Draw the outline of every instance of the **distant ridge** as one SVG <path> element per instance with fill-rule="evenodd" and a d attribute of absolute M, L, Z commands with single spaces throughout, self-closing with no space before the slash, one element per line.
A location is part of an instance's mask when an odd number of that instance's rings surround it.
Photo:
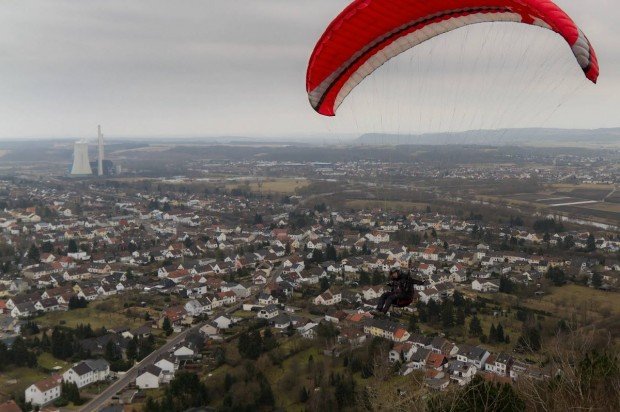
<path fill-rule="evenodd" d="M 480 145 L 503 146 L 521 146 L 554 147 L 564 146 L 571 147 L 620 147 L 620 128 L 596 129 L 592 130 L 578 129 L 526 128 L 522 129 L 511 129 L 483 130 L 447 133 L 432 133 L 412 135 L 380 134 L 364 134 L 354 141 L 354 145 L 372 145 L 376 146 L 389 145 Z"/>

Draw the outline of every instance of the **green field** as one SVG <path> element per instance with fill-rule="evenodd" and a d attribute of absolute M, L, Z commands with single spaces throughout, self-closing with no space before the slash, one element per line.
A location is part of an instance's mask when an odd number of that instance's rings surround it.
<path fill-rule="evenodd" d="M 66 312 L 50 312 L 36 319 L 36 322 L 42 326 L 53 327 L 59 325 L 64 325 L 70 327 L 75 327 L 79 324 L 90 324 L 93 329 L 99 329 L 103 327 L 112 328 L 127 326 L 133 328 L 143 325 L 145 320 L 139 317 L 131 318 L 127 317 L 122 311 L 122 306 L 117 300 L 109 299 L 105 301 L 89 304 L 88 308 L 71 310 Z"/>
<path fill-rule="evenodd" d="M 592 316 L 599 319 L 612 315 L 620 315 L 620 294 L 612 292 L 605 292 L 594 289 L 576 285 L 569 285 L 559 288 L 553 288 L 551 293 L 539 300 L 529 299 L 526 305 L 553 313 L 560 313 L 564 315 L 571 312 L 581 312 L 586 311 Z"/>
<path fill-rule="evenodd" d="M 25 389 L 32 384 L 40 380 L 46 379 L 49 375 L 35 369 L 25 368 L 11 368 L 5 372 L 0 373 L 0 399 L 10 399 L 12 394 L 19 394 L 23 395 Z"/>
<path fill-rule="evenodd" d="M 427 203 L 423 203 L 402 201 L 392 201 L 370 200 L 361 200 L 348 200 L 345 204 L 346 207 L 356 209 L 374 209 L 395 210 L 403 212 L 411 212 L 417 210 L 425 210 L 428 205 Z"/>
<path fill-rule="evenodd" d="M 310 182 L 304 179 L 275 179 L 258 182 L 258 181 L 229 184 L 225 185 L 227 189 L 233 189 L 237 188 L 240 189 L 249 188 L 250 191 L 256 192 L 280 194 L 295 194 L 300 189 L 302 189 L 310 185 Z"/>

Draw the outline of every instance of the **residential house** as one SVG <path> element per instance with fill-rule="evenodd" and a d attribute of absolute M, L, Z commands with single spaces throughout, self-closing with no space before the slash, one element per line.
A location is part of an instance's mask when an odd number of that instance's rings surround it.
<path fill-rule="evenodd" d="M 136 380 L 136 386 L 140 389 L 149 389 L 158 388 L 163 378 L 163 371 L 160 367 L 153 365 L 148 365 L 147 367 L 139 371 Z"/>
<path fill-rule="evenodd" d="M 61 396 L 61 389 L 62 377 L 59 375 L 52 375 L 51 377 L 35 383 L 29 386 L 25 391 L 25 399 L 26 403 L 30 403 L 34 406 L 43 406 L 52 402 Z"/>
<path fill-rule="evenodd" d="M 62 375 L 64 381 L 74 383 L 80 388 L 88 385 L 92 383 L 102 381 L 108 378 L 110 374 L 110 366 L 107 361 L 100 359 L 95 360 L 86 360 L 75 364 Z"/>
<path fill-rule="evenodd" d="M 332 293 L 329 289 L 323 293 L 315 298 L 312 302 L 316 305 L 331 306 L 340 303 L 342 299 L 341 293 Z"/>

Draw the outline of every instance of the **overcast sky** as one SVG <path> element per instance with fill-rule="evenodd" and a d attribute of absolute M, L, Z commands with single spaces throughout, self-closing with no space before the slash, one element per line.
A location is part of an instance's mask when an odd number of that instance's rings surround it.
<path fill-rule="evenodd" d="M 0 3 L 0 138 L 35 137 L 93 136 L 99 122 L 110 136 L 215 136 L 220 135 L 273 136 L 327 134 L 333 131 L 331 124 L 314 113 L 308 104 L 305 89 L 306 64 L 316 41 L 330 21 L 349 2 L 345 0 L 49 0 L 5 0 Z M 559 5 L 575 18 L 597 49 L 601 65 L 601 76 L 598 86 L 580 84 L 575 96 L 539 126 L 578 127 L 591 128 L 620 126 L 620 3 L 616 0 L 557 0 Z M 342 108 L 373 121 L 371 105 L 356 104 L 353 96 L 351 106 Z M 434 70 L 448 85 L 456 70 L 444 63 L 445 72 Z M 347 128 L 345 115 L 336 130 L 364 133 L 359 126 Z M 495 58 L 487 50 L 482 58 Z M 566 48 L 561 52 L 570 57 L 570 50 Z M 442 126 L 429 124 L 431 129 Z"/>

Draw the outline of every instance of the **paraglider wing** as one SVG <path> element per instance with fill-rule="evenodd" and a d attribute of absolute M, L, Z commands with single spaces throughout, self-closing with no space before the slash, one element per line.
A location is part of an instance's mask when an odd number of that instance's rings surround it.
<path fill-rule="evenodd" d="M 399 54 L 441 34 L 469 25 L 486 22 L 510 22 L 534 25 L 555 31 L 567 41 L 587 78 L 596 84 L 599 73 L 597 57 L 588 39 L 567 14 L 550 0 L 355 0 L 331 23 L 317 44 L 310 59 L 307 75 L 307 89 L 311 105 L 319 113 L 328 116 L 334 116 L 339 106 L 351 91 L 365 78 L 386 62 Z"/>

